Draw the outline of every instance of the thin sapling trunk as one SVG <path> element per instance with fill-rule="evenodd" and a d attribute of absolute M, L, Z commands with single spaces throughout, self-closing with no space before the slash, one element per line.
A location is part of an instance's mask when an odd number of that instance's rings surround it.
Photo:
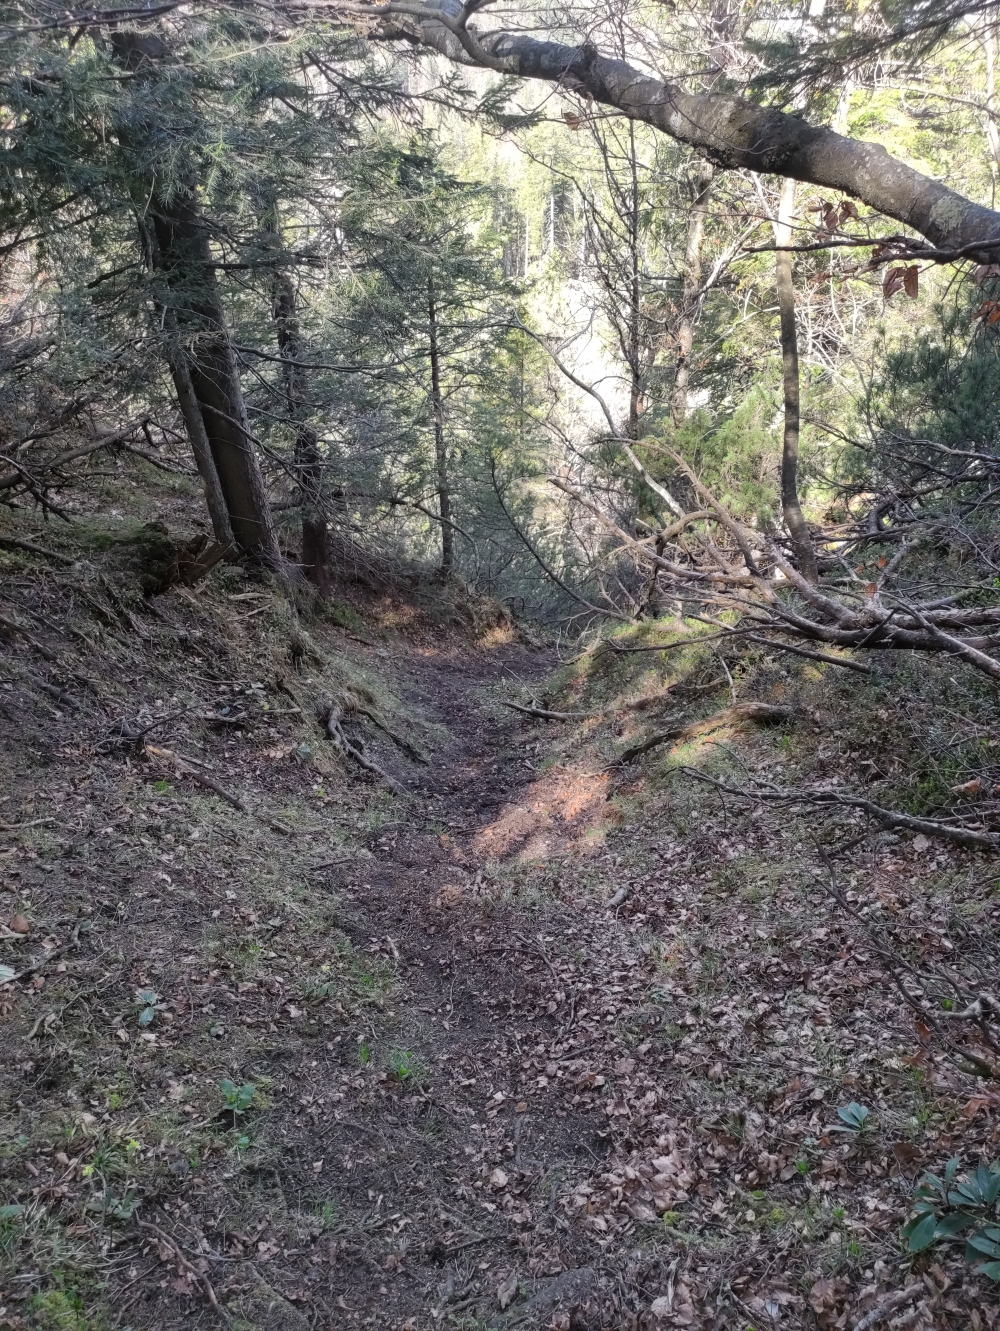
<path fill-rule="evenodd" d="M 784 422 L 781 470 L 781 498 L 783 515 L 801 573 L 813 585 L 819 580 L 815 550 L 799 501 L 797 483 L 800 431 L 800 388 L 794 290 L 791 252 L 786 247 L 791 244 L 794 217 L 795 181 L 787 178 L 782 182 L 777 219 L 774 225 L 775 241 L 777 247 L 775 281 L 780 320 L 780 337 L 783 372 Z"/>

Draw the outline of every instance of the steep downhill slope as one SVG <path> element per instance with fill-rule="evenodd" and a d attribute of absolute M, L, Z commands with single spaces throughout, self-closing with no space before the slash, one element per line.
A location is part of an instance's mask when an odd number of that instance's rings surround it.
<path fill-rule="evenodd" d="M 162 529 L 91 521 L 63 537 L 10 530 L 3 559 L 0 935 L 0 1326 L 48 1328 L 311 1327 L 796 1327 L 857 1325 L 890 1298 L 895 1326 L 982 1327 L 997 1322 L 987 1286 L 955 1252 L 906 1257 L 898 1237 L 914 1177 L 958 1151 L 967 1164 L 996 1157 L 996 1093 L 966 1055 L 991 1056 L 963 1027 L 956 1062 L 932 1018 L 907 1007 L 894 980 L 968 971 L 996 956 L 995 864 L 978 853 L 864 826 L 850 810 L 827 819 L 726 794 L 694 773 L 728 784 L 853 781 L 869 762 L 895 775 L 898 796 L 919 767 L 906 727 L 953 703 L 985 773 L 992 757 L 988 694 L 905 671 L 866 678 L 746 655 L 720 668 L 712 649 L 622 657 L 603 647 L 561 667 L 551 650 L 526 647 L 497 608 L 395 593 L 309 607 L 269 581 L 220 567 L 194 588 L 148 586 L 171 549 Z"/>

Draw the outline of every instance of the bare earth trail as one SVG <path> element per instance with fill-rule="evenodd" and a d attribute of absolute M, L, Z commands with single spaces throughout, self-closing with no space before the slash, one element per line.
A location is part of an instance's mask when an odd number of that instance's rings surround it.
<path fill-rule="evenodd" d="M 362 1071 L 355 1060 L 336 1111 L 317 1133 L 314 1148 L 341 1214 L 357 1226 L 354 1234 L 332 1242 L 329 1276 L 342 1315 L 360 1324 L 421 1326 L 477 1314 L 491 1318 L 509 1304 L 525 1325 L 547 1325 L 556 1308 L 584 1304 L 595 1283 L 595 1272 L 576 1263 L 557 1196 L 569 1173 L 606 1150 L 607 1117 L 596 1110 L 545 1103 L 543 1057 L 570 1022 L 566 994 L 552 968 L 549 954 L 563 945 L 540 929 L 541 918 L 498 905 L 487 878 L 491 867 L 482 843 L 503 816 L 530 801 L 533 776 L 518 743 L 519 719 L 483 705 L 486 689 L 509 668 L 520 678 L 542 675 L 553 663 L 519 650 L 476 657 L 427 653 L 415 659 L 412 700 L 447 728 L 449 740 L 417 778 L 421 802 L 402 825 L 388 826 L 373 842 L 374 859 L 360 880 L 354 870 L 344 875 L 345 925 L 358 945 L 387 952 L 397 962 L 396 1025 L 386 1036 L 357 1032 L 371 1064 Z M 332 1070 L 318 1066 L 307 1093 L 321 1098 Z M 560 1052 L 573 1052 L 571 1035 Z"/>

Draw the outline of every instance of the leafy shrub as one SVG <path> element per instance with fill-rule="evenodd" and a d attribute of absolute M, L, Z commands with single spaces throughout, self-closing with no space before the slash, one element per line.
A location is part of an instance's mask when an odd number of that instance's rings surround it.
<path fill-rule="evenodd" d="M 903 1230 L 910 1252 L 917 1253 L 937 1243 L 964 1241 L 966 1260 L 977 1263 L 976 1270 L 1000 1282 L 1000 1161 L 979 1165 L 975 1172 L 958 1175 L 959 1159 L 955 1157 L 947 1162 L 943 1179 L 931 1173 L 924 1174 L 915 1190 L 913 1212 Z"/>

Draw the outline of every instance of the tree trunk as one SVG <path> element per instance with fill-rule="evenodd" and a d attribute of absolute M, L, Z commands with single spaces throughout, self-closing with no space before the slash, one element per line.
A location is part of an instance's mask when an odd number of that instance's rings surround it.
<path fill-rule="evenodd" d="M 784 425 L 781 470 L 781 497 L 783 514 L 801 573 L 812 584 L 818 581 L 816 557 L 812 540 L 800 506 L 797 487 L 797 475 L 800 429 L 800 391 L 792 255 L 788 250 L 779 248 L 776 253 L 775 283 L 780 319 L 780 336 L 783 370 L 784 408 Z M 777 219 L 774 225 L 775 242 L 778 247 L 791 245 L 794 218 L 795 181 L 787 179 L 782 182 Z"/>
<path fill-rule="evenodd" d="M 783 176 L 851 195 L 882 213 L 916 229 L 934 245 L 946 250 L 995 241 L 994 251 L 978 251 L 978 258 L 1000 250 L 1000 216 L 897 160 L 879 143 L 851 139 L 800 118 L 727 93 L 694 94 L 643 72 L 623 60 L 603 56 L 588 43 L 575 47 L 500 30 L 480 33 L 458 22 L 458 0 L 440 0 L 423 15 L 394 13 L 388 0 L 377 36 L 418 42 L 458 63 L 491 69 L 520 79 L 532 78 L 551 82 L 646 123 L 691 147 L 720 167 Z"/>
<path fill-rule="evenodd" d="M 454 564 L 454 543 L 451 516 L 451 494 L 449 480 L 447 453 L 444 430 L 444 415 L 440 376 L 440 354 L 438 336 L 438 325 L 433 278 L 428 277 L 428 326 L 430 349 L 431 381 L 431 400 L 434 429 L 435 452 L 442 548 L 441 574 L 445 577 L 452 575 Z"/>
<path fill-rule="evenodd" d="M 154 194 L 150 206 L 156 242 L 154 256 L 165 281 L 174 318 L 181 335 L 190 338 L 192 350 L 186 354 L 191 385 L 200 413 L 236 544 L 242 553 L 277 570 L 281 563 L 268 500 L 248 424 L 238 370 L 223 311 L 206 230 L 191 191 L 163 200 Z"/>
<path fill-rule="evenodd" d="M 630 121 L 628 125 L 629 159 L 630 172 L 627 220 L 629 256 L 629 301 L 627 321 L 627 347 L 630 381 L 629 413 L 626 434 L 630 440 L 639 440 L 639 421 L 644 405 L 642 396 L 644 359 L 642 352 L 642 277 L 640 243 L 640 201 L 634 129 Z"/>
<path fill-rule="evenodd" d="M 273 313 L 281 361 L 288 419 L 295 424 L 294 460 L 301 501 L 301 561 L 304 573 L 323 598 L 329 597 L 332 587 L 329 532 L 323 499 L 323 470 L 317 435 L 303 419 L 306 397 L 303 364 L 303 343 L 297 315 L 295 290 L 287 270 L 276 266 L 272 282 Z"/>
<path fill-rule="evenodd" d="M 234 538 L 225 501 L 200 408 L 196 398 L 185 351 L 176 344 L 168 350 L 169 363 L 180 408 L 203 487 L 216 541 L 228 549 L 234 546 Z M 171 312 L 164 310 L 165 321 L 171 332 L 175 332 Z"/>
<path fill-rule="evenodd" d="M 167 197 L 152 166 L 148 178 L 136 182 L 140 234 L 149 264 L 161 274 L 165 288 L 160 299 L 174 335 L 170 363 L 179 401 L 202 478 L 217 538 L 227 527 L 218 511 L 220 494 L 226 510 L 231 538 L 242 554 L 275 569 L 281 568 L 281 560 L 263 479 L 248 424 L 237 365 L 227 327 L 206 227 L 198 205 L 195 179 L 176 181 Z M 118 30 L 111 35 L 111 46 L 118 64 L 138 78 L 154 79 L 158 62 L 170 54 L 168 43 L 155 34 Z M 152 144 L 136 138 L 132 146 L 152 153 Z"/>
<path fill-rule="evenodd" d="M 690 365 L 699 299 L 701 294 L 702 248 L 715 168 L 709 162 L 702 162 L 693 183 L 693 196 L 688 221 L 680 318 L 677 327 L 677 357 L 671 405 L 671 413 L 675 425 L 679 425 L 687 418 Z"/>

